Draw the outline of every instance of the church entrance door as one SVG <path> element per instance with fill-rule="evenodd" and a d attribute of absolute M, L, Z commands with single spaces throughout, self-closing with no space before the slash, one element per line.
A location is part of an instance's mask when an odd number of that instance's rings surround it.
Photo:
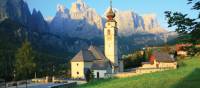
<path fill-rule="evenodd" d="M 99 79 L 99 72 L 97 72 L 97 79 Z"/>

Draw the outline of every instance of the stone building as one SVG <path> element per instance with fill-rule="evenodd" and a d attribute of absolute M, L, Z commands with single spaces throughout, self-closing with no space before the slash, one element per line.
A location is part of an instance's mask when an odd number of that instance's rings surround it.
<path fill-rule="evenodd" d="M 149 60 L 149 62 L 143 62 L 141 67 L 140 67 L 135 71 L 138 73 L 149 73 L 159 71 L 167 70 L 172 69 L 176 69 L 177 67 L 177 63 L 174 57 L 169 54 L 164 52 L 154 51 L 152 55 Z"/>

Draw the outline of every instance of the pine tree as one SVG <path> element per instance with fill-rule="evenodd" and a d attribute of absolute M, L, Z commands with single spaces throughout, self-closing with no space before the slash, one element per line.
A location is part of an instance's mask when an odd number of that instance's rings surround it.
<path fill-rule="evenodd" d="M 26 40 L 22 45 L 22 47 L 17 50 L 19 51 L 17 51 L 15 56 L 16 60 L 15 69 L 16 69 L 17 77 L 18 80 L 25 79 L 26 79 L 31 76 L 29 75 L 34 72 L 33 71 L 36 66 L 37 65 L 33 62 L 35 57 L 35 56 L 31 47 L 31 44 Z"/>
<path fill-rule="evenodd" d="M 200 8 L 200 1 L 198 0 L 188 0 L 188 4 L 193 4 L 192 8 L 190 9 L 193 10 L 193 13 L 184 14 L 180 12 L 176 12 L 166 11 L 165 13 L 166 17 L 168 20 L 169 27 L 175 27 L 175 30 L 179 35 L 177 43 L 189 43 L 194 45 L 190 47 L 188 47 L 188 52 L 189 50 L 191 51 L 192 49 L 192 55 L 196 55 L 194 54 L 200 52 L 200 49 L 196 49 L 198 48 L 196 46 L 195 48 L 193 47 L 200 43 L 200 12 L 199 14 Z M 197 17 L 188 17 L 188 14 L 197 14 Z"/>

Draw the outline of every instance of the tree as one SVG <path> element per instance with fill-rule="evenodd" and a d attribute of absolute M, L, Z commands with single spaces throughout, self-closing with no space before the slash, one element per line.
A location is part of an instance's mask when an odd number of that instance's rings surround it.
<path fill-rule="evenodd" d="M 89 82 L 92 80 L 93 80 L 94 76 L 93 77 L 93 72 L 91 70 L 87 70 L 85 74 L 86 81 Z"/>
<path fill-rule="evenodd" d="M 188 17 L 188 14 L 184 14 L 180 12 L 175 12 L 167 11 L 166 10 L 165 15 L 168 20 L 169 27 L 175 27 L 175 30 L 179 35 L 177 43 L 188 43 L 193 44 L 192 48 L 188 48 L 187 50 L 194 51 L 193 54 L 191 55 L 195 55 L 194 53 L 196 53 L 200 52 L 200 51 L 196 51 L 200 49 L 197 49 L 196 45 L 200 43 L 200 11 L 199 13 L 200 7 L 200 1 L 198 0 L 188 0 L 188 3 L 186 4 L 191 4 L 193 5 L 191 9 L 195 13 L 188 13 L 191 14 L 197 14 L 197 17 L 191 18 L 193 17 Z M 197 50 L 192 50 L 195 49 Z"/>
<path fill-rule="evenodd" d="M 35 57 L 35 56 L 31 47 L 30 43 L 26 40 L 22 45 L 22 47 L 17 50 L 19 51 L 17 51 L 15 56 L 16 60 L 15 69 L 17 74 L 16 75 L 16 76 L 18 80 L 25 79 L 26 79 L 31 76 L 29 75 L 32 74 L 34 69 L 36 66 L 37 65 L 33 62 Z"/>
<path fill-rule="evenodd" d="M 141 51 L 136 51 L 138 52 L 131 53 L 133 54 L 123 55 L 122 59 L 123 57 L 124 63 L 124 68 L 127 69 L 134 68 L 138 67 L 142 65 L 141 63 L 146 61 L 145 57 L 142 53 L 141 55 Z"/>
<path fill-rule="evenodd" d="M 195 18 L 188 17 L 188 14 L 184 14 L 180 12 L 176 12 L 166 11 L 165 14 L 168 20 L 169 27 L 174 27 L 176 28 L 175 31 L 180 34 L 179 38 L 183 41 L 180 42 L 186 42 L 195 44 L 200 43 L 200 34 L 199 36 L 200 32 L 200 21 L 199 23 L 200 15 L 199 11 L 200 9 L 200 1 L 196 0 L 188 0 L 188 4 L 193 4 L 193 7 L 190 9 L 196 11 L 197 17 Z"/>
<path fill-rule="evenodd" d="M 22 38 L 18 36 L 19 34 L 18 30 L 21 28 L 24 28 L 20 24 L 9 19 L 6 19 L 1 22 L 0 23 L 0 78 L 4 78 L 6 81 L 10 81 L 13 80 L 13 74 L 15 62 L 15 54 L 18 47 L 20 46 Z M 22 34 L 21 32 L 20 34 Z"/>

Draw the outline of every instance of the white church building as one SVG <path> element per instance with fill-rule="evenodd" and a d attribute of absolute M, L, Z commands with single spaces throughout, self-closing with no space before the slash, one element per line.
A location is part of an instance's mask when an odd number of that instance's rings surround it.
<path fill-rule="evenodd" d="M 71 77 L 75 79 L 85 79 L 85 78 L 88 73 L 88 72 L 92 72 L 94 76 L 94 78 L 104 78 L 109 76 L 113 74 L 116 74 L 120 72 L 123 72 L 123 60 L 119 58 L 118 49 L 118 34 L 117 23 L 114 18 L 115 16 L 115 14 L 112 9 L 112 5 L 111 5 L 109 10 L 107 13 L 107 21 L 105 25 L 104 32 L 104 54 L 101 50 L 94 46 L 90 46 L 89 49 L 83 50 L 80 51 L 71 61 Z"/>

